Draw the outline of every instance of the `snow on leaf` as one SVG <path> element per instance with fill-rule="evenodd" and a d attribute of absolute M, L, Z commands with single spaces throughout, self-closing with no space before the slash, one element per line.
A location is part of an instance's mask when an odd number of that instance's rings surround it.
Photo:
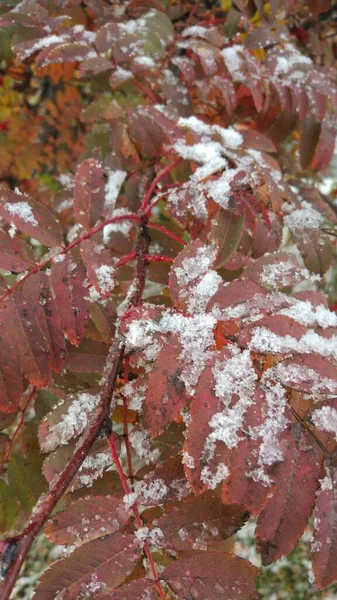
<path fill-rule="evenodd" d="M 42 244 L 49 246 L 57 246 L 62 244 L 63 238 L 62 229 L 48 208 L 39 202 L 20 192 L 0 188 L 0 216 L 20 230 L 36 239 Z"/>
<path fill-rule="evenodd" d="M 263 465 L 259 463 L 259 451 L 261 440 L 262 439 L 250 433 L 253 430 L 258 430 L 263 424 L 264 420 L 267 416 L 266 397 L 265 391 L 261 387 L 256 389 L 254 397 L 254 401 L 247 409 L 244 422 L 244 429 L 245 435 L 241 438 L 235 451 L 231 453 L 228 467 L 229 473 L 223 484 L 222 493 L 222 501 L 226 504 L 238 503 L 244 506 L 254 515 L 258 515 L 264 504 L 270 491 L 271 479 L 270 480 L 271 470 L 267 465 Z"/>
<path fill-rule="evenodd" d="M 84 240 L 81 245 L 81 255 L 86 267 L 88 279 L 92 285 L 94 285 L 98 293 L 104 298 L 108 297 L 111 293 L 115 286 L 115 281 L 114 277 L 115 271 L 114 262 L 110 252 L 106 248 L 104 245 L 95 242 L 91 240 Z"/>
<path fill-rule="evenodd" d="M 17 236 L 12 239 L 9 235 L 2 231 L 0 231 L 0 268 L 15 273 L 20 273 L 32 267 L 35 263 L 33 251 L 29 245 L 27 244 Z"/>
<path fill-rule="evenodd" d="M 97 222 L 101 215 L 103 210 L 105 199 L 105 180 L 103 168 L 99 162 L 94 159 L 87 159 L 82 163 L 78 169 L 75 177 L 74 198 L 74 214 L 76 219 L 86 230 L 90 230 Z"/>
<path fill-rule="evenodd" d="M 187 428 L 186 439 L 184 446 L 184 451 L 187 456 L 191 457 L 192 461 L 185 461 L 185 472 L 188 480 L 195 493 L 202 493 L 208 486 L 210 480 L 202 481 L 201 477 L 203 468 L 207 468 L 208 464 L 207 456 L 204 456 L 204 450 L 206 442 L 212 430 L 209 423 L 213 415 L 217 412 L 220 402 L 214 392 L 215 379 L 211 367 L 215 362 L 217 356 L 215 352 L 211 358 L 209 363 L 205 368 L 200 376 L 196 390 L 191 402 L 189 423 Z M 216 483 L 220 483 L 223 478 Z"/>
<path fill-rule="evenodd" d="M 124 506 L 122 500 L 114 497 L 98 496 L 91 496 L 69 503 L 66 508 L 52 517 L 45 527 L 45 533 L 48 539 L 57 544 L 79 545 L 100 537 L 116 532 L 123 525 L 128 521 L 129 515 Z"/>
<path fill-rule="evenodd" d="M 144 423 L 153 436 L 157 435 L 174 420 L 178 419 L 182 408 L 184 407 L 187 399 L 186 394 L 185 387 L 181 379 L 181 372 L 182 368 L 180 356 L 181 350 L 181 346 L 176 335 L 173 334 L 161 350 L 151 371 L 148 378 L 148 389 L 145 397 L 143 417 Z"/>
<path fill-rule="evenodd" d="M 153 522 L 153 525 L 160 528 L 163 534 L 163 538 L 160 545 L 166 548 L 181 551 L 194 549 L 207 550 L 207 545 L 232 536 L 236 531 L 242 527 L 249 516 L 248 512 L 238 505 L 224 506 L 220 500 L 216 498 L 210 498 L 198 497 L 189 499 L 180 504 L 166 507 L 165 512 L 161 517 Z"/>
<path fill-rule="evenodd" d="M 310 419 L 313 423 L 318 429 L 327 433 L 334 434 L 336 441 L 337 439 L 337 411 L 336 407 L 328 404 L 316 408 L 314 407 L 313 408 L 310 415 Z"/>
<path fill-rule="evenodd" d="M 206 246 L 201 241 L 197 240 L 191 242 L 178 254 L 173 263 L 170 271 L 169 284 L 171 297 L 177 307 L 183 310 L 188 310 L 193 313 L 196 308 L 201 311 L 208 301 L 211 296 L 216 292 L 221 281 L 221 277 L 214 272 L 214 276 L 209 279 L 209 274 L 212 273 L 211 267 L 215 260 L 217 255 L 217 250 L 216 246 Z M 206 281 L 205 289 L 203 292 L 203 285 Z"/>
<path fill-rule="evenodd" d="M 101 397 L 97 394 L 93 394 L 88 391 L 86 392 L 80 392 L 76 395 L 65 400 L 61 400 L 56 407 L 45 416 L 40 425 L 39 430 L 39 441 L 42 452 L 50 452 L 54 450 L 59 446 L 65 445 L 73 438 L 81 434 L 87 427 L 92 417 Z"/>
<path fill-rule="evenodd" d="M 256 539 L 258 548 L 261 553 L 263 565 L 268 565 L 291 551 L 301 537 L 313 509 L 321 466 L 316 448 L 313 444 L 312 439 L 306 431 L 302 429 L 300 424 L 294 424 L 283 433 L 284 454 L 283 459 L 279 465 L 275 479 L 275 486 L 273 494 L 264 507 L 258 519 L 256 531 Z"/>
<path fill-rule="evenodd" d="M 59 595 L 70 598 L 76 598 L 82 595 L 90 595 L 94 590 L 106 593 L 111 592 L 124 581 L 131 573 L 139 558 L 138 554 L 135 548 L 133 535 L 112 534 L 87 543 L 74 551 L 70 556 L 56 562 L 44 572 L 36 589 L 35 596 L 36 600 L 53 600 Z"/>
<path fill-rule="evenodd" d="M 85 328 L 88 320 L 88 313 L 87 309 L 88 303 L 86 299 L 87 291 L 85 284 L 84 271 L 81 265 L 68 253 L 62 262 L 57 262 L 53 261 L 51 271 L 51 279 L 53 287 L 64 333 L 71 343 L 78 346 L 83 337 Z"/>
<path fill-rule="evenodd" d="M 179 597 L 188 600 L 194 600 L 198 598 L 209 598 L 209 600 L 222 600 L 227 597 L 233 600 L 253 600 L 258 598 L 254 583 L 258 571 L 252 564 L 237 556 L 218 551 L 210 552 L 202 551 L 180 557 L 163 570 L 160 576 Z"/>
<path fill-rule="evenodd" d="M 258 259 L 246 269 L 245 276 L 250 278 L 255 282 L 263 287 L 272 290 L 279 290 L 285 287 L 292 286 L 302 281 L 310 278 L 310 274 L 308 270 L 300 266 L 295 255 L 287 252 L 274 252 Z"/>
<path fill-rule="evenodd" d="M 283 385 L 302 392 L 316 394 L 337 394 L 337 369 L 333 363 L 319 355 L 313 354 L 306 355 L 304 354 L 299 354 L 289 359 L 285 359 L 271 370 L 269 370 L 270 377 L 281 382 Z"/>
<path fill-rule="evenodd" d="M 97 54 L 95 50 L 91 46 L 84 42 L 68 42 L 66 41 L 62 43 L 43 50 L 37 57 L 37 63 L 39 66 L 43 66 L 54 63 L 61 63 L 79 61 L 87 60 L 91 58 L 95 58 Z"/>
<path fill-rule="evenodd" d="M 314 540 L 312 546 L 312 558 L 313 570 L 315 577 L 315 584 L 318 589 L 324 588 L 334 582 L 337 577 L 337 565 L 336 561 L 337 543 L 337 478 L 336 467 L 332 464 L 326 466 L 326 471 L 325 476 L 320 483 L 320 488 L 317 494 L 314 515 Z"/>
<path fill-rule="evenodd" d="M 48 382 L 50 375 L 50 362 L 48 342 L 39 324 L 37 316 L 33 306 L 27 297 L 19 292 L 14 292 L 2 302 L 0 310 L 0 320 L 7 333 L 11 345 L 18 360 L 22 372 L 32 384 L 44 387 Z"/>

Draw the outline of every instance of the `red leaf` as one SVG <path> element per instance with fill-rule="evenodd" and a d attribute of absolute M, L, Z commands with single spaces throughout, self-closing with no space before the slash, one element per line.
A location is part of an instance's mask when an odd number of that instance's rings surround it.
<path fill-rule="evenodd" d="M 16 273 L 22 272 L 30 268 L 35 263 L 33 251 L 25 242 L 18 237 L 12 238 L 4 232 L 0 230 L 0 268 Z"/>
<path fill-rule="evenodd" d="M 17 412 L 22 394 L 24 393 L 19 364 L 14 352 L 13 348 L 10 344 L 5 328 L 1 325 L 0 330 L 0 410 L 10 413 L 14 413 Z"/>
<path fill-rule="evenodd" d="M 88 301 L 85 299 L 88 292 L 85 283 L 85 275 L 82 267 L 73 257 L 69 255 L 62 255 L 63 260 L 58 262 L 53 261 L 51 272 L 51 279 L 62 324 L 65 335 L 71 343 L 77 346 L 82 340 L 88 319 Z"/>
<path fill-rule="evenodd" d="M 223 484 L 222 497 L 222 501 L 227 504 L 231 504 L 236 503 L 244 506 L 255 516 L 259 514 L 271 490 L 270 486 L 263 485 L 262 481 L 256 481 L 246 473 L 254 471 L 258 466 L 258 451 L 260 440 L 256 439 L 249 435 L 247 435 L 239 442 L 237 447 L 231 455 L 231 459 L 229 463 L 229 474 Z M 252 405 L 248 407 L 245 417 L 245 430 L 249 428 L 256 427 L 263 424 L 265 417 L 265 395 L 262 389 L 257 389 L 255 395 L 255 401 Z M 263 467 L 266 471 L 267 464 Z"/>
<path fill-rule="evenodd" d="M 267 316 L 260 320 L 255 322 L 251 325 L 242 329 L 239 336 L 239 343 L 246 347 L 248 346 L 253 350 L 260 353 L 267 353 L 276 354 L 294 352 L 296 341 L 299 341 L 306 332 L 306 328 L 301 325 L 289 317 L 281 315 L 275 315 L 271 316 Z M 293 338 L 293 346 L 289 345 L 289 338 Z"/>
<path fill-rule="evenodd" d="M 181 353 L 181 345 L 176 335 L 172 335 L 160 352 L 148 377 L 148 387 L 145 400 L 143 417 L 145 426 L 153 436 L 157 436 L 166 427 L 173 421 L 178 419 L 181 410 L 185 405 L 187 399 L 184 384 L 179 378 L 182 368 L 180 355 Z"/>
<path fill-rule="evenodd" d="M 48 342 L 51 364 L 51 368 L 59 373 L 62 369 L 64 364 L 65 348 L 65 344 L 60 317 L 58 310 L 57 304 L 50 288 L 50 280 L 45 272 L 39 272 L 27 279 L 24 285 L 24 293 L 29 299 L 33 306 L 40 326 Z"/>
<path fill-rule="evenodd" d="M 91 58 L 95 55 L 93 48 L 84 42 L 64 42 L 64 43 L 55 45 L 51 48 L 47 48 L 40 52 L 36 60 L 37 65 L 42 66 L 54 63 L 60 63 L 80 61 Z"/>
<path fill-rule="evenodd" d="M 46 206 L 34 200 L 25 194 L 15 192 L 5 189 L 0 189 L 0 195 L 1 199 L 0 206 L 0 216 L 23 232 L 38 240 L 42 244 L 49 246 L 62 245 L 63 235 L 60 225 Z"/>
<path fill-rule="evenodd" d="M 97 592 L 97 586 L 100 582 L 102 591 L 107 592 L 112 591 L 130 575 L 139 558 L 134 546 L 134 535 L 113 534 L 83 545 L 66 558 L 58 561 L 44 572 L 36 589 L 35 596 L 36 600 L 54 600 L 59 595 L 74 600 L 84 594 L 94 590 Z"/>
<path fill-rule="evenodd" d="M 129 515 L 122 500 L 109 496 L 90 496 L 90 497 L 71 502 L 64 510 L 56 514 L 47 524 L 45 528 L 45 533 L 48 539 L 57 544 L 72 544 L 79 545 L 108 534 L 112 534 L 128 521 Z"/>
<path fill-rule="evenodd" d="M 230 537 L 241 528 L 249 517 L 249 513 L 243 509 L 243 507 L 238 505 L 224 506 L 218 498 L 210 498 L 199 497 L 192 498 L 178 505 L 176 504 L 167 508 L 163 516 L 155 520 L 155 525 L 161 529 L 164 535 L 161 545 L 166 548 L 178 551 L 191 550 L 192 548 L 207 549 L 207 545 Z"/>
<path fill-rule="evenodd" d="M 245 560 L 236 556 L 216 551 L 218 552 L 196 552 L 191 555 L 180 557 L 177 561 L 173 562 L 161 573 L 161 577 L 180 598 L 191 600 L 206 598 L 210 600 L 223 600 L 227 598 L 233 600 L 253 600 L 259 597 L 255 589 L 254 582 L 258 572 L 257 568 Z"/>
<path fill-rule="evenodd" d="M 326 476 L 321 482 L 321 486 L 317 496 L 315 508 L 315 519 L 314 542 L 312 547 L 313 553 L 312 561 L 315 578 L 315 584 L 319 589 L 327 586 L 337 580 L 337 563 L 336 559 L 337 547 L 337 468 L 332 464 L 326 467 Z"/>
<path fill-rule="evenodd" d="M 12 347 L 17 357 L 22 372 L 33 385 L 43 386 L 48 383 L 50 375 L 50 360 L 47 340 L 38 322 L 34 308 L 28 299 L 21 292 L 15 292 L 8 297 L 2 302 L 0 312 L 0 319 L 8 335 Z"/>
<path fill-rule="evenodd" d="M 81 255 L 87 270 L 88 279 L 92 285 L 94 285 L 98 293 L 105 298 L 110 295 L 115 285 L 114 276 L 115 271 L 113 258 L 104 245 L 95 243 L 91 240 L 84 240 L 81 245 Z"/>
<path fill-rule="evenodd" d="M 140 579 L 137 579 L 126 584 L 108 596 L 103 598 L 103 600 L 157 600 L 158 597 L 155 591 L 154 586 L 154 582 L 149 579 L 144 578 Z"/>
<path fill-rule="evenodd" d="M 327 120 L 322 120 L 321 127 L 318 142 L 316 146 L 314 155 L 311 166 L 312 170 L 324 170 L 328 166 L 330 162 L 334 152 L 336 135 L 335 130 L 331 123 Z"/>
<path fill-rule="evenodd" d="M 77 221 L 88 231 L 96 224 L 102 213 L 105 199 L 105 184 L 104 171 L 100 163 L 94 159 L 87 159 L 82 163 L 78 169 L 75 177 L 74 198 L 74 214 Z"/>
<path fill-rule="evenodd" d="M 283 434 L 284 454 L 283 459 L 278 468 L 274 493 L 265 506 L 258 519 L 256 531 L 257 546 L 262 556 L 263 565 L 267 565 L 275 561 L 292 550 L 302 535 L 312 511 L 321 467 L 316 448 L 313 444 L 312 439 L 307 432 L 303 430 L 300 424 L 295 424 Z"/>

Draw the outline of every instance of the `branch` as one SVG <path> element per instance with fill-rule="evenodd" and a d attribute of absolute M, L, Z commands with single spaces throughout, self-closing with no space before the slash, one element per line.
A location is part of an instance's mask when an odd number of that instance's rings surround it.
<path fill-rule="evenodd" d="M 89 427 L 84 433 L 71 460 L 62 473 L 54 478 L 50 485 L 48 492 L 40 497 L 33 511 L 32 517 L 27 527 L 17 538 L 9 540 L 5 550 L 13 548 L 13 557 L 10 565 L 4 576 L 4 582 L 1 592 L 1 600 L 8 600 L 26 556 L 33 542 L 73 479 L 89 452 L 111 410 L 111 402 L 115 385 L 124 356 L 125 348 L 123 339 L 117 329 L 106 363 L 105 383 L 95 417 Z M 135 289 L 124 314 L 129 311 L 132 306 L 137 306 L 141 302 L 145 281 L 147 262 L 145 258 L 149 250 L 150 239 L 146 231 L 146 219 L 138 217 L 141 224 L 135 251 L 137 256 L 136 279 Z"/>

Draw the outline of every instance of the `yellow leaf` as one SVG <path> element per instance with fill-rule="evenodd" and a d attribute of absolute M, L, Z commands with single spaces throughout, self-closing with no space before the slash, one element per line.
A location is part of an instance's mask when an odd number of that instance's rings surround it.
<path fill-rule="evenodd" d="M 232 0 L 221 0 L 220 2 L 221 8 L 222 8 L 227 11 L 229 11 L 231 9 L 232 5 Z"/>

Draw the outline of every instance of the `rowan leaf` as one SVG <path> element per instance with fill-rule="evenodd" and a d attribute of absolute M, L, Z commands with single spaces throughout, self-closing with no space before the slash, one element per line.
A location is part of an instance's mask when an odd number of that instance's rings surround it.
<path fill-rule="evenodd" d="M 65 342 L 58 307 L 52 292 L 49 278 L 46 273 L 40 271 L 26 280 L 23 291 L 25 295 L 30 301 L 33 307 L 41 329 L 47 341 L 50 355 L 51 367 L 55 371 L 60 372 L 64 366 L 65 346 Z"/>
<path fill-rule="evenodd" d="M 220 208 L 216 217 L 215 224 L 212 228 L 212 237 L 217 241 L 219 248 L 215 264 L 215 268 L 220 268 L 226 265 L 226 263 L 230 260 L 237 249 L 240 242 L 244 224 L 244 216 L 236 214 L 233 212 Z"/>
<path fill-rule="evenodd" d="M 85 240 L 81 245 L 81 255 L 87 270 L 87 275 L 90 282 L 104 299 L 109 296 L 115 287 L 115 271 L 114 262 L 110 252 L 106 248 L 103 244 L 96 243 L 91 240 Z"/>
<path fill-rule="evenodd" d="M 307 432 L 302 429 L 300 424 L 294 424 L 283 433 L 283 458 L 278 468 L 275 480 L 275 487 L 273 495 L 267 502 L 258 518 L 256 532 L 256 540 L 258 548 L 261 553 L 263 565 L 267 565 L 275 561 L 292 550 L 302 535 L 313 509 L 321 466 L 316 448 L 313 443 L 312 439 Z"/>
<path fill-rule="evenodd" d="M 86 159 L 79 167 L 76 173 L 75 179 L 74 196 L 74 215 L 78 222 L 88 231 L 96 224 L 102 213 L 105 199 L 105 183 L 104 170 L 101 164 L 94 159 Z"/>
<path fill-rule="evenodd" d="M 180 355 L 181 353 L 181 345 L 177 336 L 173 333 L 160 351 L 158 356 L 148 377 L 148 386 L 145 398 L 143 418 L 145 426 L 151 433 L 154 437 L 158 435 L 173 421 L 179 418 L 180 412 L 185 405 L 187 398 L 184 384 L 180 378 L 182 367 Z"/>
<path fill-rule="evenodd" d="M 242 527 L 250 515 L 242 506 L 236 505 L 225 506 L 218 498 L 198 497 L 187 499 L 178 505 L 167 506 L 164 513 L 154 524 L 160 528 L 164 535 L 163 539 L 158 542 L 162 547 L 178 551 L 197 549 L 207 550 L 208 545 L 231 536 Z"/>
<path fill-rule="evenodd" d="M 122 586 L 107 597 L 103 598 L 103 600 L 140 600 L 144 599 L 149 600 L 157 600 L 158 596 L 154 588 L 154 583 L 151 579 L 142 578 L 140 579 L 136 579 Z"/>
<path fill-rule="evenodd" d="M 35 593 L 36 600 L 54 600 L 60 594 L 70 599 L 76 599 L 81 595 L 100 590 L 106 593 L 112 591 L 124 581 L 131 573 L 139 558 L 138 553 L 135 547 L 133 535 L 112 534 L 87 543 L 78 548 L 68 557 L 55 563 L 43 573 Z"/>
<path fill-rule="evenodd" d="M 20 370 L 19 362 L 15 354 L 14 349 L 3 325 L 0 328 L 0 407 L 2 411 L 10 413 L 16 413 L 18 409 L 21 397 L 24 390 Z M 4 420 L 4 428 L 6 427 L 12 417 L 3 415 Z"/>
<path fill-rule="evenodd" d="M 64 510 L 58 513 L 49 521 L 45 527 L 45 533 L 48 539 L 54 543 L 61 544 L 78 545 L 115 532 L 128 521 L 129 515 L 122 500 L 114 497 L 98 496 L 90 496 L 90 497 L 71 502 Z"/>
<path fill-rule="evenodd" d="M 326 472 L 325 476 L 320 483 L 320 488 L 317 494 L 314 516 L 314 539 L 312 547 L 313 554 L 312 559 L 313 570 L 315 577 L 315 584 L 318 589 L 325 588 L 337 579 L 337 567 L 335 558 L 337 549 L 337 476 L 336 467 L 332 464 L 326 465 Z"/>
<path fill-rule="evenodd" d="M 38 201 L 34 200 L 25 194 L 0 188 L 0 216 L 10 223 L 14 227 L 36 239 L 42 244 L 49 246 L 59 246 L 63 241 L 63 234 L 60 225 L 48 208 Z"/>
<path fill-rule="evenodd" d="M 193 600 L 197 598 L 206 597 L 210 600 L 221 600 L 225 597 L 234 600 L 253 600 L 259 597 L 253 584 L 259 570 L 247 561 L 234 555 L 213 551 L 215 552 L 195 552 L 189 555 L 180 557 L 161 572 L 161 577 L 178 596 L 186 600 Z"/>
<path fill-rule="evenodd" d="M 73 257 L 68 254 L 62 256 L 62 260 L 57 262 L 53 261 L 51 272 L 51 279 L 52 285 L 55 295 L 64 334 L 69 341 L 77 347 L 82 340 L 87 322 L 89 317 L 88 313 L 87 286 L 86 288 L 84 269 Z"/>
<path fill-rule="evenodd" d="M 8 481 L 11 492 L 11 494 L 16 496 L 25 512 L 29 513 L 32 509 L 40 496 L 46 489 L 46 483 L 41 471 L 41 458 L 37 452 L 31 452 L 28 460 L 22 456 L 17 454 L 13 454 L 10 459 L 8 465 Z"/>
<path fill-rule="evenodd" d="M 12 238 L 4 232 L 0 230 L 0 268 L 15 273 L 20 273 L 30 268 L 35 264 L 34 255 L 31 247 L 18 237 Z"/>
<path fill-rule="evenodd" d="M 43 419 L 39 428 L 39 439 L 40 447 L 42 452 L 51 452 L 59 446 L 65 445 L 72 439 L 79 436 L 88 425 L 100 400 L 99 394 L 90 392 L 96 391 L 90 389 L 69 397 L 65 400 L 61 399 L 58 403 Z"/>
<path fill-rule="evenodd" d="M 35 310 L 28 298 L 18 291 L 10 295 L 2 302 L 0 310 L 0 321 L 5 329 L 12 348 L 16 356 L 22 372 L 32 384 L 44 387 L 48 382 L 50 377 L 50 361 L 48 343 L 46 338 L 39 324 Z"/>

